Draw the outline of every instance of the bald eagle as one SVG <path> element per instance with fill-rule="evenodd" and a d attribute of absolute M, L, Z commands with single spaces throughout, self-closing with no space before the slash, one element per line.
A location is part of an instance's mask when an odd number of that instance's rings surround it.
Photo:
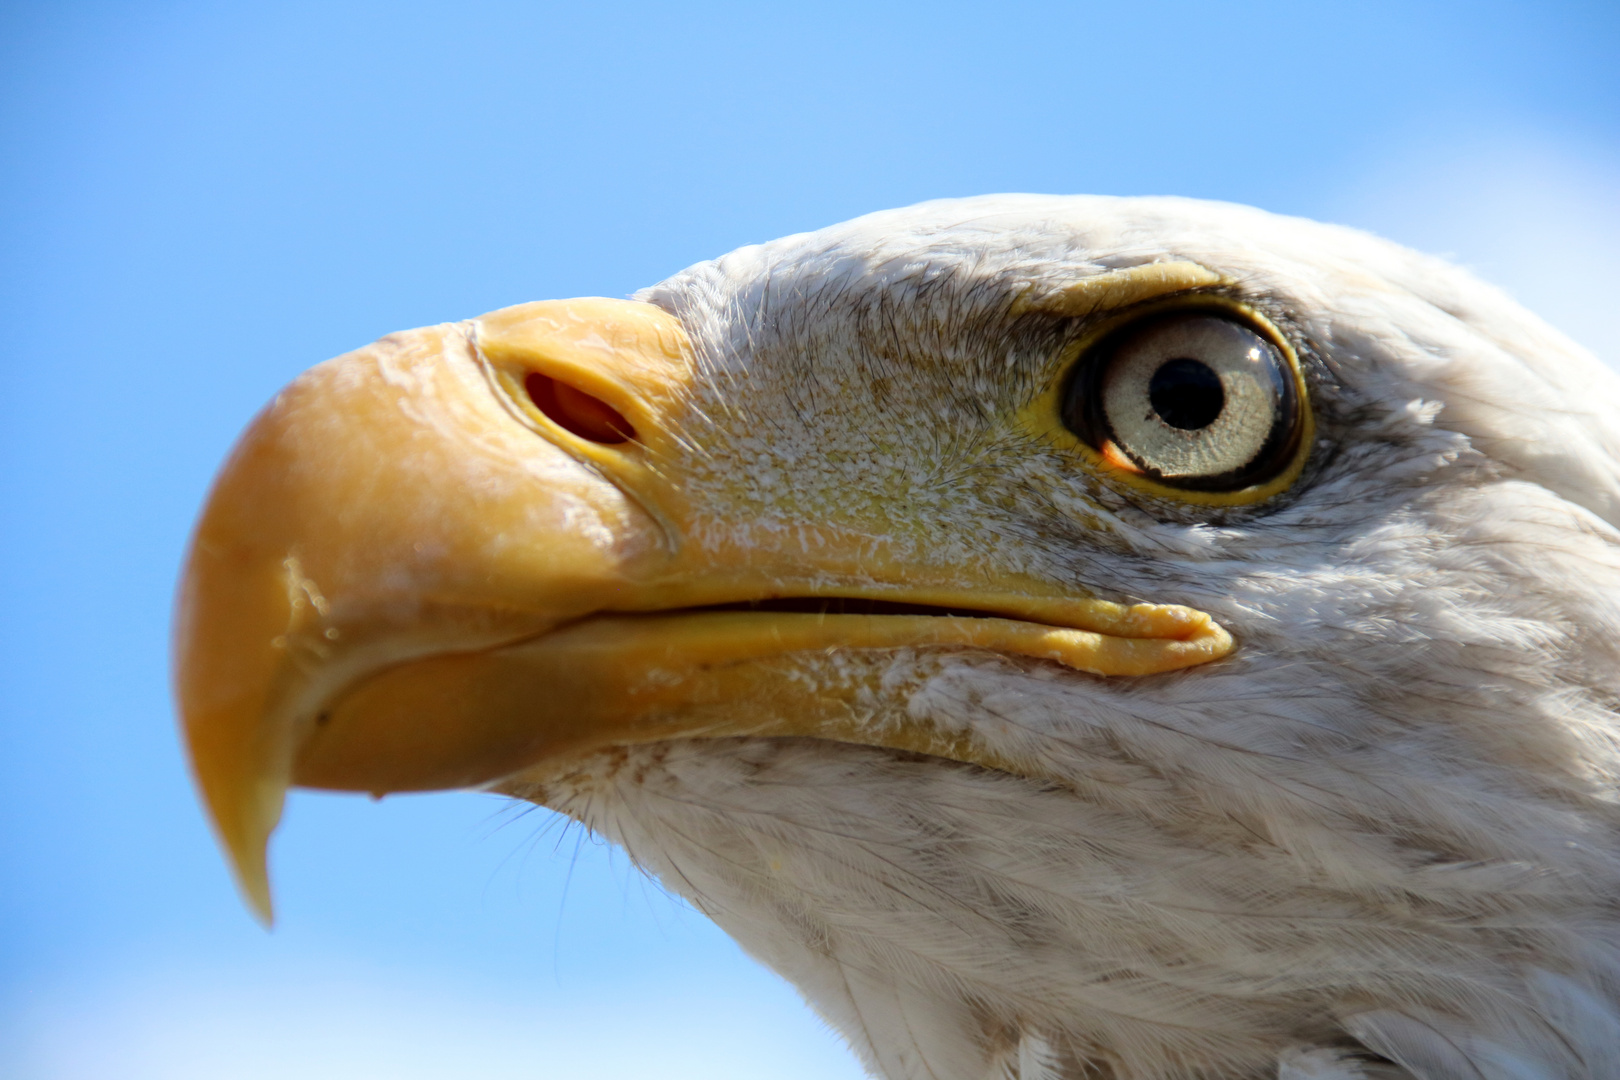
<path fill-rule="evenodd" d="M 887 1080 L 1615 1080 L 1620 1066 L 1620 383 L 1605 367 L 1499 293 L 1451 266 L 1356 231 L 1192 200 L 1004 196 L 927 203 L 732 252 L 624 299 L 549 300 L 391 336 L 300 375 L 253 422 L 224 466 L 198 524 L 179 598 L 177 685 L 195 776 L 246 897 L 269 919 L 265 850 L 289 785 L 376 793 L 478 787 L 554 808 L 611 840 L 787 979 Z"/>

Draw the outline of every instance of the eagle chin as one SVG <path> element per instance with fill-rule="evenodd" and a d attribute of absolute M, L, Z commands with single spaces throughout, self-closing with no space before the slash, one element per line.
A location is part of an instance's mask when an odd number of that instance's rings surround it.
<path fill-rule="evenodd" d="M 1453 267 L 1365 234 L 1229 205 L 1174 199 L 998 196 L 922 204 L 731 252 L 624 299 L 549 300 L 395 335 L 305 372 L 253 421 L 222 471 L 198 524 L 182 586 L 177 633 L 180 708 L 201 792 L 249 902 L 269 919 L 265 850 L 290 785 L 375 792 L 477 787 L 550 806 L 610 839 L 798 987 L 876 1075 L 893 1080 L 1615 1080 L 1620 1069 L 1620 381 L 1510 299 Z"/>

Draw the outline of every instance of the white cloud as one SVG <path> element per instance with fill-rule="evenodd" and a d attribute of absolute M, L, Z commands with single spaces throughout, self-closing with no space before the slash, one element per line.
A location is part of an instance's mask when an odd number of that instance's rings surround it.
<path fill-rule="evenodd" d="M 722 987 L 640 983 L 632 989 L 565 991 L 552 987 L 549 973 L 536 976 L 535 986 L 466 986 L 435 972 L 390 972 L 322 962 L 250 970 L 226 966 L 129 970 L 67 988 L 37 989 L 10 1012 L 9 1053 L 0 1050 L 0 1071 L 23 1080 L 464 1080 L 469 1077 L 617 1080 L 851 1080 L 863 1075 L 853 1059 L 783 984 Z"/>
<path fill-rule="evenodd" d="M 1447 141 L 1397 142 L 1386 155 L 1370 163 L 1366 172 L 1350 178 L 1330 202 L 1324 217 L 1363 227 L 1413 247 L 1451 257 L 1496 284 L 1612 365 L 1620 366 L 1620 305 L 1616 301 L 1615 270 L 1620 251 L 1620 157 L 1613 148 L 1546 131 L 1510 130 L 1462 132 Z"/>

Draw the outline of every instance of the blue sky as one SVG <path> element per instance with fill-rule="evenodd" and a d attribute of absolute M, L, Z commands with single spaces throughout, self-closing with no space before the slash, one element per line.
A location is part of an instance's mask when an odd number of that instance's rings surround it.
<path fill-rule="evenodd" d="M 853 1078 L 860 1073 L 786 986 L 588 837 L 474 794 L 388 799 L 296 796 L 273 855 L 281 925 L 267 936 L 239 906 L 192 796 L 175 735 L 167 684 L 167 624 L 180 551 L 211 474 L 246 419 L 302 368 L 391 331 L 551 296 L 621 295 L 732 247 L 927 198 L 1006 191 L 1190 194 L 1359 225 L 1471 264 L 1613 363 L 1620 358 L 1611 271 L 1620 225 L 1620 7 L 1597 3 L 624 4 L 188 4 L 154 3 L 4 3 L 0 13 L 0 306 L 7 332 L 0 430 L 4 610 L 0 654 L 0 1074 L 30 1079 L 259 1077 L 431 1080 L 494 1072 L 512 1076 Z"/>

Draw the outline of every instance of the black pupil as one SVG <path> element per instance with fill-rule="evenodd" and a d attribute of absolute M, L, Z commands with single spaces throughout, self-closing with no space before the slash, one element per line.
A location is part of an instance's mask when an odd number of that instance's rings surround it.
<path fill-rule="evenodd" d="M 1224 406 L 1224 391 L 1218 375 L 1206 364 L 1191 358 L 1175 358 L 1162 363 L 1153 375 L 1149 387 L 1149 398 L 1153 409 L 1166 424 L 1182 430 L 1197 430 L 1207 427 L 1219 416 Z"/>

